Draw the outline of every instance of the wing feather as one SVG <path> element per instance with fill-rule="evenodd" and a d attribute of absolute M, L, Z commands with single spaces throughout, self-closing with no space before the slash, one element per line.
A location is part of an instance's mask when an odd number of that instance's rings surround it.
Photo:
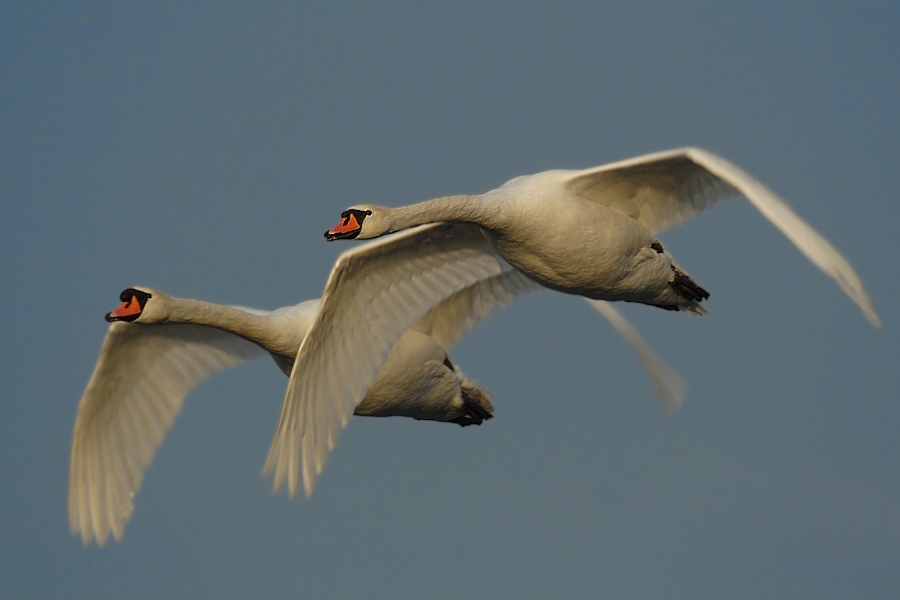
<path fill-rule="evenodd" d="M 504 263 L 505 270 L 497 275 L 478 281 L 449 296 L 431 309 L 412 329 L 431 335 L 439 344 L 448 349 L 460 341 L 493 313 L 511 304 L 516 298 L 545 288 L 523 274 Z"/>
<path fill-rule="evenodd" d="M 565 180 L 565 186 L 576 194 L 633 217 L 654 233 L 672 228 L 685 222 L 716 203 L 742 194 L 729 181 L 721 179 L 693 158 L 699 153 L 709 155 L 692 147 L 645 155 L 580 171 L 571 172 Z"/>
<path fill-rule="evenodd" d="M 290 379 L 282 413 L 264 469 L 264 474 L 274 473 L 273 487 L 276 492 L 286 484 L 290 495 L 296 494 L 301 478 L 307 495 L 312 493 L 317 477 L 324 467 L 330 451 L 398 339 L 443 299 L 486 278 L 501 274 L 508 266 L 494 251 L 478 227 L 459 223 L 439 223 L 422 226 L 380 239 L 344 253 L 339 258 L 330 276 L 315 320 L 298 353 Z"/>
<path fill-rule="evenodd" d="M 742 194 L 817 267 L 835 280 L 839 286 L 859 307 L 873 325 L 880 327 L 881 323 L 859 277 L 845 257 L 820 234 L 796 214 L 783 199 L 755 178 L 722 157 L 696 148 L 684 148 L 650 154 L 581 171 L 571 172 L 564 180 L 565 186 L 576 194 L 633 217 L 655 234 L 681 224 L 717 203 Z"/>
<path fill-rule="evenodd" d="M 509 266 L 508 271 L 480 281 L 450 296 L 437 305 L 412 328 L 430 335 L 446 348 L 452 347 L 496 311 L 509 305 L 519 297 L 545 288 Z M 607 319 L 614 328 L 634 350 L 646 371 L 663 412 L 670 415 L 676 412 L 683 403 L 687 388 L 685 381 L 679 374 L 661 360 L 649 347 L 631 323 L 609 302 L 585 299 L 598 313 Z"/>
<path fill-rule="evenodd" d="M 70 465 L 69 507 L 70 527 L 73 534 L 80 534 L 85 545 L 94 540 L 102 547 L 110 533 L 119 540 L 133 511 L 133 498 L 140 487 L 145 469 L 150 465 L 156 450 L 182 408 L 184 398 L 191 389 L 212 375 L 248 360 L 265 356 L 266 352 L 254 344 L 235 335 L 214 328 L 182 324 L 148 325 L 114 323 L 109 328 L 95 369 L 80 402 L 75 422 Z"/>
<path fill-rule="evenodd" d="M 681 407 L 687 390 L 687 384 L 680 375 L 660 359 L 649 347 L 637 331 L 625 317 L 609 302 L 584 298 L 586 302 L 609 321 L 616 330 L 631 346 L 644 366 L 658 399 L 661 410 L 665 413 L 671 415 Z"/>

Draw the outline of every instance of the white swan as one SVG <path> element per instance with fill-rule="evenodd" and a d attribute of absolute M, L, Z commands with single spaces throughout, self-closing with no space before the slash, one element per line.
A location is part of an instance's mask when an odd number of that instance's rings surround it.
<path fill-rule="evenodd" d="M 285 481 L 291 494 L 296 491 L 301 470 L 306 490 L 310 490 L 338 433 L 377 372 L 391 343 L 411 324 L 446 296 L 502 271 L 506 263 L 542 286 L 596 300 L 623 300 L 703 314 L 700 304 L 709 294 L 678 268 L 654 234 L 686 221 L 717 202 L 743 194 L 817 266 L 836 281 L 876 327 L 881 325 L 861 281 L 845 258 L 781 199 L 757 180 L 723 158 L 693 147 L 642 156 L 629 160 L 580 171 L 555 170 L 517 178 L 481 196 L 452 196 L 394 209 L 365 204 L 345 210 L 340 224 L 326 233 L 326 239 L 369 239 L 429 223 L 444 222 L 392 236 L 392 256 L 367 271 L 366 263 L 339 279 L 333 274 L 323 301 L 323 308 L 297 358 L 279 424 L 267 461 L 267 472 L 274 470 L 276 491 Z M 353 381 L 339 381 L 325 370 L 325 365 L 356 376 Z"/>
<path fill-rule="evenodd" d="M 686 148 L 647 155 L 582 171 L 555 170 L 516 178 L 485 195 L 445 197 L 400 208 L 359 205 L 344 211 L 341 224 L 325 233 L 328 240 L 349 238 L 368 239 L 427 223 L 446 221 L 471 223 L 482 227 L 499 254 L 520 271 L 545 287 L 594 299 L 640 302 L 671 310 L 705 313 L 698 303 L 710 296 L 677 267 L 654 234 L 683 223 L 717 202 L 743 194 L 817 266 L 834 279 L 875 326 L 881 325 L 860 280 L 848 262 L 831 244 L 793 212 L 786 202 L 750 175 L 719 156 L 694 148 Z"/>
<path fill-rule="evenodd" d="M 71 451 L 69 502 L 70 529 L 87 545 L 94 539 L 102 547 L 110 533 L 119 541 L 132 512 L 143 475 L 191 389 L 217 372 L 269 354 L 284 373 L 289 375 L 298 349 L 316 314 L 320 301 L 312 300 L 270 312 L 171 297 L 156 290 L 142 287 L 126 289 L 120 296 L 124 304 L 107 315 L 110 326 L 93 373 L 78 407 Z M 400 336 L 354 414 L 369 416 L 407 416 L 417 419 L 452 422 L 465 426 L 493 417 L 489 394 L 465 377 L 444 349 L 454 344 L 486 317 L 537 286 L 509 268 L 501 274 L 464 289 L 435 307 L 421 322 Z M 683 381 L 654 356 L 627 322 L 614 311 L 606 315 L 636 349 L 667 409 L 676 409 L 684 394 Z"/>
<path fill-rule="evenodd" d="M 294 364 L 279 425 L 263 473 L 275 473 L 273 490 L 277 492 L 286 482 L 291 497 L 298 491 L 301 471 L 307 495 L 311 494 L 330 452 L 399 335 L 398 322 L 428 334 L 448 348 L 457 342 L 497 308 L 510 304 L 518 296 L 544 288 L 507 264 L 495 251 L 478 227 L 455 222 L 419 227 L 343 253 L 337 261 L 327 283 L 320 306 Z M 610 304 L 597 301 L 594 305 L 632 346 L 646 368 L 665 412 L 671 413 L 681 405 L 686 387 L 682 379 L 653 354 L 630 324 Z"/>
<path fill-rule="evenodd" d="M 76 416 L 71 455 L 69 502 L 70 525 L 73 535 L 80 532 L 85 545 L 93 539 L 102 547 L 110 531 L 119 540 L 133 510 L 133 499 L 155 452 L 180 411 L 187 392 L 213 374 L 268 353 L 288 376 L 301 342 L 318 308 L 318 299 L 270 312 L 230 307 L 193 300 L 175 298 L 149 288 L 129 288 L 120 294 L 124 304 L 106 316 L 111 323 L 95 369 L 82 398 Z M 491 418 L 493 409 L 487 392 L 466 378 L 434 337 L 412 329 L 401 336 L 355 414 L 370 416 L 406 416 L 418 419 L 453 422 L 465 426 Z"/>

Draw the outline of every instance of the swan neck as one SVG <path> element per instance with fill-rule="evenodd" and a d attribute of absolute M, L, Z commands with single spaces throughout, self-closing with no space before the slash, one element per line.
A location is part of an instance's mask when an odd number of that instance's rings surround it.
<path fill-rule="evenodd" d="M 484 222 L 484 214 L 476 197 L 464 195 L 457 195 L 438 198 L 403 207 L 393 209 L 391 216 L 391 233 L 428 223 L 448 221 L 473 223 L 484 226 L 491 226 Z"/>
<path fill-rule="evenodd" d="M 280 327 L 274 322 L 273 314 L 257 315 L 235 308 L 203 301 L 169 297 L 165 322 L 200 325 L 217 328 L 243 338 L 258 345 L 273 354 L 285 355 L 293 359 L 305 332 L 298 327 Z"/>

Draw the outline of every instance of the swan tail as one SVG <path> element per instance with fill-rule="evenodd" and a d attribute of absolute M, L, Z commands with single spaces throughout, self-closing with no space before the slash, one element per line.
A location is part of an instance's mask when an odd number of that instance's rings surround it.
<path fill-rule="evenodd" d="M 488 391 L 467 379 L 462 379 L 460 383 L 461 394 L 463 401 L 463 408 L 465 414 L 451 421 L 464 427 L 470 425 L 479 425 L 485 420 L 493 418 L 494 407 L 490 400 L 491 395 Z"/>
<path fill-rule="evenodd" d="M 670 286 L 674 288 L 677 293 L 686 299 L 693 302 L 698 303 L 709 298 L 710 294 L 704 289 L 695 283 L 691 277 L 673 265 L 674 276 L 673 281 L 670 282 Z"/>
<path fill-rule="evenodd" d="M 682 311 L 696 315 L 704 315 L 708 313 L 699 303 L 711 296 L 705 289 L 696 284 L 688 274 L 672 265 L 673 276 L 666 289 L 657 302 L 648 303 L 653 306 L 671 311 Z"/>

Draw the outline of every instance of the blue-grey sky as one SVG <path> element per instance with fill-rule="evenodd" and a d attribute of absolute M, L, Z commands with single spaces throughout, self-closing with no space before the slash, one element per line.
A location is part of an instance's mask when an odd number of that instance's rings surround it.
<path fill-rule="evenodd" d="M 253 3 L 3 4 L 0 9 L 0 267 L 3 281 L 0 329 L 0 594 L 5 598 L 549 598 L 889 598 L 900 589 L 900 434 L 897 234 L 900 229 L 900 10 L 896 2 L 592 3 Z M 487 321 L 452 352 L 464 371 L 495 394 L 496 420 L 472 428 L 407 420 L 354 418 L 345 431 L 311 499 L 275 497 L 260 472 L 276 424 L 287 380 L 268 359 L 233 370 L 195 389 L 148 472 L 122 543 L 84 549 L 67 525 L 68 456 L 75 412 L 121 289 L 144 284 L 181 296 L 270 309 L 319 296 L 334 258 L 350 244 L 326 244 L 321 236 L 346 206 L 363 201 L 400 206 L 444 194 L 485 192 L 518 175 L 554 168 L 581 168 L 682 145 L 699 145 L 729 158 L 780 193 L 851 260 L 866 284 L 885 326 L 874 330 L 847 297 L 744 200 L 731 200 L 661 238 L 680 263 L 712 296 L 702 319 L 631 305 L 622 308 L 651 344 L 690 384 L 685 406 L 673 419 L 662 418 L 637 360 L 606 323 L 580 300 L 547 291 L 525 299 Z"/>

